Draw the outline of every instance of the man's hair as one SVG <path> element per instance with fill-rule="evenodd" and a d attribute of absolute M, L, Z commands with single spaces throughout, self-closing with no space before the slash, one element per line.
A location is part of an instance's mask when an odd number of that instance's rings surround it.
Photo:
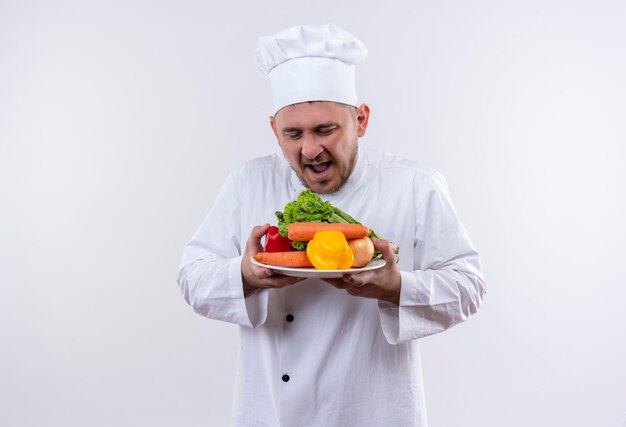
<path fill-rule="evenodd" d="M 331 102 L 338 105 L 346 107 L 350 110 L 353 115 L 355 115 L 357 107 L 353 106 L 353 105 L 342 103 L 334 101 L 315 100 L 313 101 L 305 101 L 309 104 L 311 104 L 319 102 Z M 290 104 L 287 106 L 295 106 L 299 104 L 299 103 L 295 104 Z"/>

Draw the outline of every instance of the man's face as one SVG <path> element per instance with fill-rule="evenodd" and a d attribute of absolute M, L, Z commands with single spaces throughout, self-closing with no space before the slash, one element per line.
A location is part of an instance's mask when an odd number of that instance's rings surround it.
<path fill-rule="evenodd" d="M 317 193 L 331 193 L 339 190 L 349 177 L 356 163 L 358 148 L 358 138 L 364 135 L 367 128 L 370 108 L 364 104 L 357 108 L 333 102 L 320 102 L 301 103 L 284 107 L 274 117 L 270 117 L 270 123 L 285 156 L 305 186 Z"/>

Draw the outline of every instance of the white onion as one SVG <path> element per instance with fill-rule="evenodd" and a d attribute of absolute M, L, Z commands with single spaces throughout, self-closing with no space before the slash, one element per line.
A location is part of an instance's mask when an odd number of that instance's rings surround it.
<path fill-rule="evenodd" d="M 351 267 L 354 268 L 358 268 L 363 267 L 369 263 L 374 255 L 375 249 L 373 243 L 369 237 L 365 237 L 357 239 L 351 239 L 347 241 L 354 254 L 354 261 Z"/>

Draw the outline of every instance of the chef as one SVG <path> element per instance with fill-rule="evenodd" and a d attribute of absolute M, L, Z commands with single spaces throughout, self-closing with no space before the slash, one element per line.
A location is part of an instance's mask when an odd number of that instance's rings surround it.
<path fill-rule="evenodd" d="M 426 426 L 426 412 L 419 352 L 419 339 L 445 330 L 477 313 L 485 292 L 479 257 L 457 215 L 442 174 L 414 162 L 361 146 L 359 140 L 367 131 L 371 108 L 358 100 L 355 85 L 355 64 L 368 54 L 364 45 L 348 32 L 332 24 L 290 28 L 275 35 L 260 38 L 256 55 L 258 66 L 270 77 L 273 106 L 269 123 L 282 153 L 251 160 L 229 175 L 204 221 L 185 248 L 177 282 L 186 301 L 201 315 L 239 325 L 240 345 L 233 410 L 233 426 Z M 253 255 L 262 250 L 262 239 L 277 212 L 308 188 L 386 238 L 373 241 L 386 263 L 383 268 L 344 275 L 341 279 L 300 278 L 287 276 L 251 263 Z M 399 258 L 393 253 L 390 241 L 400 246 Z M 384 141 L 373 142 L 381 148 Z"/>

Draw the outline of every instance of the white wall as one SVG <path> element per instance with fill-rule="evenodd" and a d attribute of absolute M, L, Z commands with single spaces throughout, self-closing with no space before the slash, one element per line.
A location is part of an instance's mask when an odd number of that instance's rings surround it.
<path fill-rule="evenodd" d="M 351 2 L 334 0 L 258 2 L 107 1 L 5 1 L 0 2 L 0 426 L 225 426 L 229 421 L 237 343 L 237 328 L 194 315 L 179 294 L 175 279 L 182 248 L 208 210 L 227 172 L 244 160 L 278 150 L 268 126 L 269 84 L 252 60 L 257 38 L 300 23 L 334 22 L 359 36 L 371 51 L 358 70 L 359 93 L 373 109 L 370 128 L 362 143 L 379 146 L 438 169 L 447 177 L 455 203 L 482 256 L 489 292 L 479 315 L 467 323 L 422 342 L 430 426 L 621 426 L 626 420 L 626 274 L 624 270 L 626 155 L 626 8 L 623 1 L 530 1 Z"/>

